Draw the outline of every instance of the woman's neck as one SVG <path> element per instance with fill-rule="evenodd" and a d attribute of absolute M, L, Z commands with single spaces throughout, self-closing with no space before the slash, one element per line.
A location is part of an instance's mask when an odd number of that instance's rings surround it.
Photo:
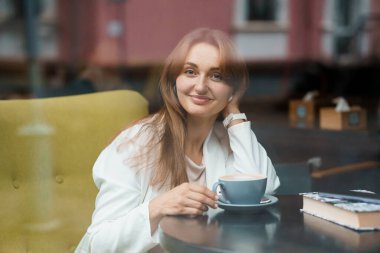
<path fill-rule="evenodd" d="M 185 144 L 185 152 L 188 157 L 196 163 L 201 165 L 203 156 L 203 150 L 202 152 L 204 142 L 213 126 L 216 119 L 211 120 L 207 120 L 196 118 L 188 118 L 187 125 L 187 134 Z"/>

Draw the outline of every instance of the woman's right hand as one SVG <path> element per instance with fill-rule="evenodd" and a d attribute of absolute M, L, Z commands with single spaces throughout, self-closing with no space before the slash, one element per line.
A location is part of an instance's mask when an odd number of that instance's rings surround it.
<path fill-rule="evenodd" d="M 216 208 L 217 194 L 206 187 L 194 184 L 188 183 L 184 183 L 158 196 L 150 201 L 149 206 L 149 211 L 151 226 L 151 232 L 153 233 L 156 229 L 160 220 L 167 215 L 200 215 L 204 212 L 208 210 L 208 207 Z"/>

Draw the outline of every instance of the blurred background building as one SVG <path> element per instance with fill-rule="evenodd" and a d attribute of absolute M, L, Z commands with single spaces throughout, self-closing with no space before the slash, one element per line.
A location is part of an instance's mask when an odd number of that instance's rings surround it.
<path fill-rule="evenodd" d="M 327 105 L 333 97 L 341 96 L 368 109 L 371 129 L 377 129 L 379 124 L 380 71 L 380 0 L 180 0 L 80 0 L 0 0 L 0 99 L 58 96 L 116 89 L 134 89 L 140 91 L 150 102 L 153 111 L 159 102 L 157 87 L 161 66 L 166 57 L 182 36 L 197 27 L 208 27 L 222 30 L 229 34 L 235 43 L 239 52 L 248 64 L 251 78 L 249 88 L 243 102 L 250 111 L 258 107 L 262 111 L 270 106 L 286 114 L 289 99 L 300 98 L 309 91 L 316 90 Z"/>
<path fill-rule="evenodd" d="M 184 34 L 197 27 L 208 27 L 220 29 L 228 33 L 236 43 L 238 49 L 249 65 L 252 76 L 252 83 L 247 96 L 256 97 L 277 98 L 300 95 L 308 90 L 315 89 L 324 94 L 351 96 L 355 95 L 372 96 L 379 96 L 379 85 L 378 64 L 380 56 L 380 1 L 376 0 L 213 0 L 206 1 L 196 0 L 157 0 L 153 1 L 143 0 L 0 0 L 0 97 L 6 98 L 18 95 L 30 96 L 32 92 L 27 70 L 31 52 L 27 50 L 29 40 L 35 38 L 36 47 L 35 51 L 40 73 L 40 88 L 58 89 L 83 75 L 95 84 L 91 89 L 101 90 L 130 87 L 146 92 L 147 97 L 157 93 L 150 91 L 156 84 L 157 70 L 173 47 Z M 27 35 L 27 8 L 31 8 L 31 12 L 35 21 L 34 36 Z M 27 6 L 26 2 L 32 2 L 31 7 Z"/>

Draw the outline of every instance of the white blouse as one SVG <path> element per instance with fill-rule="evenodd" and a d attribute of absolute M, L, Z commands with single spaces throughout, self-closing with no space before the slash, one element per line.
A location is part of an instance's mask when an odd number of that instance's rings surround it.
<path fill-rule="evenodd" d="M 129 163 L 127 158 L 133 154 L 136 150 L 144 147 L 144 138 L 135 143 L 130 143 L 120 152 L 120 144 L 124 143 L 126 138 L 134 136 L 142 126 L 136 125 L 121 133 L 111 144 L 102 151 L 93 168 L 93 175 L 94 181 L 99 190 L 96 200 L 95 210 L 92 217 L 92 222 L 77 248 L 76 253 L 85 253 L 89 252 L 96 253 L 116 252 L 135 253 L 146 252 L 159 243 L 158 232 L 151 234 L 148 205 L 150 200 L 169 188 L 163 187 L 160 191 L 150 185 L 151 173 L 154 168 L 149 161 L 144 160 L 139 164 L 144 169 L 137 170 Z M 204 169 L 198 168 L 188 160 L 188 173 L 190 180 L 205 185 L 210 189 L 220 176 L 227 174 L 240 172 L 253 173 L 260 173 L 267 176 L 267 184 L 266 193 L 273 193 L 280 184 L 273 166 L 264 148 L 260 145 L 251 129 L 251 125 L 249 120 L 226 129 L 218 121 L 207 137 L 203 146 L 203 161 Z"/>

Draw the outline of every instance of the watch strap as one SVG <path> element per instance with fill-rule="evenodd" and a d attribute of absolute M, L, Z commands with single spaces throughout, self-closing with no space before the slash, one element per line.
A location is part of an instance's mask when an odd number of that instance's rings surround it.
<path fill-rule="evenodd" d="M 239 113 L 237 114 L 231 113 L 223 120 L 223 124 L 226 129 L 232 121 L 235 120 L 247 120 L 247 118 L 245 114 L 246 113 Z"/>

